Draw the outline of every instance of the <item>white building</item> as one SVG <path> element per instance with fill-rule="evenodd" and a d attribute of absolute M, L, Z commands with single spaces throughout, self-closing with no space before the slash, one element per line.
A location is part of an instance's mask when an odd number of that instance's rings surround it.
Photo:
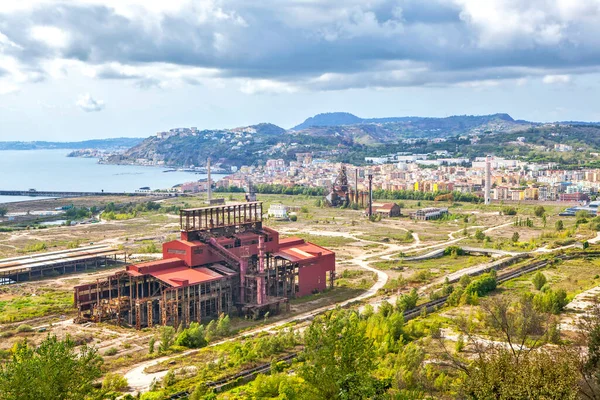
<path fill-rule="evenodd" d="M 268 210 L 268 215 L 277 219 L 287 219 L 288 217 L 288 211 L 287 206 L 286 206 L 282 204 L 271 204 Z"/>

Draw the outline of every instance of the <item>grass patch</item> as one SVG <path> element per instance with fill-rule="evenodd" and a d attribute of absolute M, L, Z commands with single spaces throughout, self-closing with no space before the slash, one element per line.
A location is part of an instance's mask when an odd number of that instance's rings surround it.
<path fill-rule="evenodd" d="M 0 323 L 8 323 L 21 321 L 53 314 L 64 314 L 73 311 L 73 295 L 71 291 L 62 291 L 50 289 L 43 289 L 37 291 L 35 295 L 31 294 L 18 296 L 8 300 L 4 300 L 0 301 Z"/>
<path fill-rule="evenodd" d="M 333 247 L 341 247 L 357 241 L 351 238 L 336 236 L 327 236 L 304 234 L 293 235 L 299 237 L 307 241 L 322 247 L 328 248 Z"/>
<path fill-rule="evenodd" d="M 471 267 L 475 265 L 483 264 L 491 261 L 491 258 L 486 256 L 455 256 L 449 255 L 442 257 L 418 261 L 406 261 L 400 260 L 395 262 L 398 267 L 403 267 L 409 269 L 429 269 L 433 268 L 447 273 L 450 272 L 454 272 L 461 269 Z"/>

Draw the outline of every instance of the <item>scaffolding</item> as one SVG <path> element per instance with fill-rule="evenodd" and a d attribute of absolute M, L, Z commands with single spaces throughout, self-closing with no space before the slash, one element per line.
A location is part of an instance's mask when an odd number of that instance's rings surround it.
<path fill-rule="evenodd" d="M 99 322 L 107 320 L 116 320 L 119 325 L 124 322 L 139 329 L 159 324 L 177 326 L 181 323 L 188 325 L 193 321 L 199 322 L 203 319 L 232 311 L 233 306 L 231 285 L 232 280 L 226 277 L 214 281 L 179 287 L 172 287 L 151 276 L 145 275 L 138 277 L 134 277 L 123 272 L 98 281 L 94 284 L 83 285 L 75 287 L 75 302 L 79 312 L 78 319 Z"/>

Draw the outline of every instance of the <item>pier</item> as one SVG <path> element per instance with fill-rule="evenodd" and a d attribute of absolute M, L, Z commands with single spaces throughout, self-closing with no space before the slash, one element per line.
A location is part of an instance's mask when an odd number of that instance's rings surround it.
<path fill-rule="evenodd" d="M 57 198 L 78 197 L 114 196 L 148 196 L 171 197 L 176 197 L 180 196 L 180 193 L 170 192 L 127 192 L 106 192 L 102 191 L 98 192 L 80 192 L 58 191 L 48 191 L 26 190 L 0 190 L 0 196 L 15 196 L 38 197 L 53 197 Z"/>

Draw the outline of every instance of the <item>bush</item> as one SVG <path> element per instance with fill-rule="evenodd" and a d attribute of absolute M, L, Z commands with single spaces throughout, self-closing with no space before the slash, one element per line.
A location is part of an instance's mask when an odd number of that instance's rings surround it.
<path fill-rule="evenodd" d="M 162 386 L 165 388 L 167 388 L 175 384 L 176 383 L 176 379 L 174 371 L 171 368 L 163 378 L 162 382 Z"/>
<path fill-rule="evenodd" d="M 450 255 L 455 256 L 460 256 L 464 255 L 464 251 L 461 247 L 457 246 L 448 246 L 444 251 L 444 255 L 446 256 Z"/>
<path fill-rule="evenodd" d="M 519 233 L 518 232 L 514 232 L 511 239 L 513 243 L 517 243 L 519 241 L 520 237 Z"/>
<path fill-rule="evenodd" d="M 534 208 L 534 212 L 535 216 L 540 217 L 544 216 L 545 212 L 545 208 L 544 207 L 540 205 L 541 206 L 537 206 Z"/>
<path fill-rule="evenodd" d="M 562 220 L 558 220 L 557 222 L 556 220 L 555 227 L 556 231 L 562 231 L 564 228 L 564 224 Z"/>
<path fill-rule="evenodd" d="M 397 308 L 401 311 L 407 311 L 415 308 L 417 304 L 419 297 L 417 290 L 413 288 L 410 293 L 405 295 L 401 295 L 397 300 Z"/>
<path fill-rule="evenodd" d="M 539 293 L 534 296 L 533 303 L 538 311 L 545 312 L 549 312 L 555 314 L 559 314 L 564 308 L 568 303 L 566 291 L 562 289 L 555 291 L 550 289 L 544 292 Z"/>
<path fill-rule="evenodd" d="M 538 271 L 534 276 L 532 280 L 533 283 L 536 290 L 541 290 L 544 285 L 546 284 L 547 280 L 545 276 L 542 272 Z"/>
<path fill-rule="evenodd" d="M 199 348 L 205 346 L 207 343 L 204 326 L 196 322 L 191 322 L 189 327 L 183 330 L 177 337 L 174 343 L 179 346 L 184 346 L 188 348 Z"/>
<path fill-rule="evenodd" d="M 293 214 L 289 216 L 290 221 L 295 222 L 296 222 L 298 218 L 296 214 Z"/>
<path fill-rule="evenodd" d="M 160 329 L 160 339 L 159 352 L 162 353 L 168 351 L 173 344 L 175 333 L 175 329 L 170 326 L 162 326 Z"/>
<path fill-rule="evenodd" d="M 106 356 L 113 356 L 117 354 L 118 352 L 118 350 L 116 348 L 112 347 L 108 349 L 104 352 L 105 357 Z"/>
<path fill-rule="evenodd" d="M 472 294 L 476 294 L 480 297 L 496 289 L 497 283 L 496 278 L 488 274 L 488 275 L 477 279 L 470 283 L 465 289 L 465 293 Z"/>
<path fill-rule="evenodd" d="M 33 330 L 32 326 L 27 324 L 22 324 L 18 326 L 16 330 L 18 334 L 19 333 L 32 332 Z"/>
<path fill-rule="evenodd" d="M 128 387 L 128 383 L 127 379 L 123 376 L 119 374 L 115 373 L 108 373 L 102 382 L 102 388 L 109 391 L 122 391 Z"/>
<path fill-rule="evenodd" d="M 455 346 L 455 351 L 458 353 L 462 352 L 465 346 L 463 335 L 459 335 L 459 336 Z"/>
<path fill-rule="evenodd" d="M 513 216 L 517 214 L 517 212 L 516 208 L 512 207 L 503 207 L 502 212 L 505 215 Z"/>
<path fill-rule="evenodd" d="M 475 239 L 479 241 L 483 241 L 485 239 L 485 235 L 483 231 L 479 229 L 477 231 L 476 229 L 475 236 L 474 234 Z"/>

